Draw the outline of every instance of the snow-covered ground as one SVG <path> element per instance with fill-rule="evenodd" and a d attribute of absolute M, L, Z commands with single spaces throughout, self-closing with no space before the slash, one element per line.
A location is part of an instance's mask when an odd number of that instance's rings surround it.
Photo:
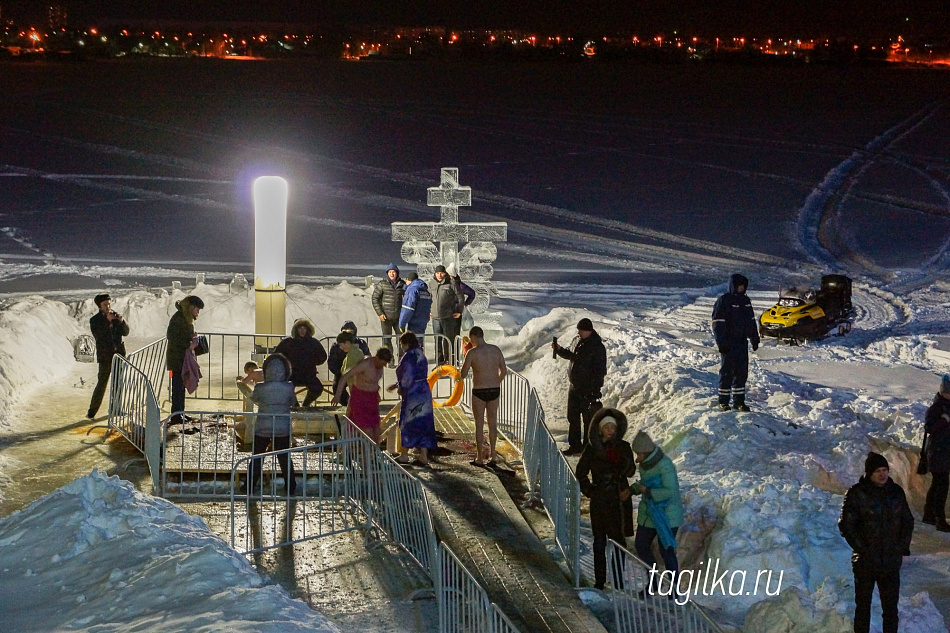
<path fill-rule="evenodd" d="M 250 178 L 259 173 L 286 173 L 291 183 L 288 319 L 308 315 L 329 335 L 350 318 L 366 333 L 378 327 L 359 279 L 400 259 L 388 223 L 438 218 L 423 202 L 443 166 L 459 166 L 462 184 L 474 187 L 474 205 L 459 211 L 462 221 L 508 221 L 509 233 L 495 264 L 503 331 L 488 334 L 540 392 L 552 431 L 564 435 L 566 363 L 550 359 L 550 338 L 569 341 L 580 316 L 590 316 L 605 339 L 610 357 L 605 401 L 630 413 L 632 433 L 643 427 L 665 446 L 679 468 L 688 519 L 679 555 L 689 568 L 718 558 L 721 569 L 783 572 L 781 596 L 699 596 L 721 620 L 747 631 L 848 631 L 852 594 L 849 552 L 835 525 L 844 490 L 858 479 L 867 450 L 883 451 L 919 517 L 927 481 L 912 474 L 925 410 L 950 357 L 936 348 L 950 332 L 950 238 L 945 73 L 867 69 L 581 64 L 572 65 L 336 64 L 203 64 L 191 60 L 134 64 L 4 65 L 0 85 L 0 254 L 0 434 L 30 432 L 20 407 L 41 397 L 39 389 L 76 371 L 70 343 L 87 329 L 94 293 L 108 286 L 132 326 L 130 349 L 161 336 L 178 294 L 147 290 L 208 272 L 200 329 L 246 333 L 254 327 L 250 299 L 219 285 L 235 273 L 251 274 Z M 184 573 L 163 583 L 158 572 L 112 562 L 139 560 L 136 537 L 148 537 L 155 562 L 171 560 L 201 539 L 209 574 L 235 580 L 262 618 L 324 626 L 273 587 L 262 587 L 244 563 L 195 522 L 102 476 L 91 476 L 0 522 L 3 609 L 13 609 L 27 585 L 49 610 L 33 610 L 26 629 L 167 630 L 175 627 L 121 590 L 141 572 L 172 601 L 182 623 L 211 617 L 189 593 L 233 595 Z M 747 273 L 757 311 L 775 302 L 772 289 L 786 273 L 844 272 L 855 279 L 856 328 L 850 335 L 795 347 L 766 344 L 752 357 L 748 414 L 722 413 L 713 408 L 718 363 L 707 319 L 729 272 Z M 950 617 L 950 538 L 919 523 L 902 585 L 902 630 L 943 632 Z M 247 611 L 221 607 L 215 617 L 240 629 Z M 0 459 L 0 494 L 16 464 Z M 71 526 L 46 536 L 42 522 Z"/>
<path fill-rule="evenodd" d="M 795 347 L 768 342 L 753 356 L 749 392 L 750 414 L 722 413 L 712 407 L 719 361 L 709 336 L 708 313 L 719 286 L 682 293 L 674 306 L 667 296 L 657 308 L 658 288 L 629 292 L 625 304 L 595 312 L 573 307 L 543 308 L 543 299 L 511 288 L 520 299 L 500 299 L 504 330 L 489 333 L 515 368 L 524 373 L 540 394 L 554 435 L 564 435 L 566 363 L 551 359 L 549 344 L 552 334 L 569 341 L 579 317 L 590 315 L 607 343 L 609 363 L 604 401 L 629 412 L 632 434 L 641 427 L 660 440 L 679 468 L 687 515 L 679 556 L 689 568 L 718 558 L 721 570 L 773 570 L 773 593 L 781 571 L 781 596 L 698 596 L 724 622 L 751 631 L 778 630 L 787 620 L 794 631 L 846 631 L 852 600 L 849 550 L 835 526 L 844 490 L 859 478 L 867 450 L 879 450 L 890 460 L 893 477 L 906 488 L 919 515 L 926 483 L 911 473 L 921 434 L 921 417 L 946 367 L 934 351 L 937 341 L 923 330 L 945 331 L 941 306 L 950 303 L 950 286 L 935 284 L 897 300 L 892 296 L 859 286 L 854 296 L 861 315 L 852 334 Z M 176 606 L 165 617 L 204 620 L 207 604 L 173 599 L 199 591 L 233 601 L 235 594 L 266 592 L 281 596 L 271 615 L 304 624 L 320 619 L 273 587 L 263 588 L 251 569 L 195 519 L 186 518 L 173 506 L 138 494 L 116 481 L 93 474 L 0 521 L 0 565 L 10 577 L 27 576 L 45 605 L 56 598 L 69 608 L 30 611 L 38 629 L 123 622 L 159 628 L 153 596 L 134 591 L 132 579 L 150 576 Z M 70 338 L 80 332 L 92 310 L 91 301 L 67 302 L 34 297 L 15 301 L 0 313 L 4 323 L 27 322 L 29 327 L 0 329 L 5 367 L 31 367 L 5 376 L 4 429 L 18 431 L 17 398 L 29 397 L 30 389 L 72 370 Z M 919 523 L 912 556 L 905 563 L 901 605 L 903 625 L 920 632 L 945 631 L 946 596 L 942 594 L 936 606 L 927 593 L 950 583 L 950 539 Z M 343 283 L 319 288 L 290 287 L 290 319 L 306 314 L 329 329 L 350 318 L 365 332 L 375 331 L 367 290 Z M 253 298 L 229 293 L 227 285 L 207 285 L 196 289 L 207 305 L 198 323 L 205 331 L 250 331 Z M 132 323 L 135 343 L 160 336 L 179 292 L 167 295 L 139 291 L 117 297 L 113 304 Z M 166 584 L 159 575 L 169 559 L 186 569 L 199 549 L 209 576 L 227 580 L 209 587 L 204 574 L 180 575 Z M 243 619 L 269 613 L 264 600 L 252 609 L 234 611 L 234 627 L 253 626 Z M 58 538 L 28 538 L 36 524 L 56 531 Z M 761 309 L 773 298 L 767 292 L 753 292 L 754 304 Z M 29 352 L 45 339 L 49 349 L 39 355 Z M 142 547 L 156 554 L 141 560 Z M 231 580 L 245 589 L 225 588 Z"/>

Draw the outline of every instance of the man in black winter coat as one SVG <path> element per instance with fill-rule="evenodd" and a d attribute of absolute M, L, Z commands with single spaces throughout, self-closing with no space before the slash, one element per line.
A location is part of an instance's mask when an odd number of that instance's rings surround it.
<path fill-rule="evenodd" d="M 393 347 L 391 338 L 394 333 L 398 333 L 398 325 L 405 289 L 405 281 L 399 277 L 399 268 L 391 262 L 386 272 L 386 278 L 380 281 L 375 285 L 372 296 L 372 305 L 380 320 L 382 337 L 382 344 L 392 351 Z"/>
<path fill-rule="evenodd" d="M 751 340 L 753 352 L 757 350 L 760 342 L 756 320 L 751 302 L 745 294 L 749 284 L 748 279 L 739 274 L 733 274 L 729 279 L 728 292 L 720 297 L 715 304 L 712 315 L 712 327 L 718 349 L 722 357 L 719 384 L 719 407 L 724 411 L 729 410 L 730 395 L 735 409 L 742 411 L 750 411 L 745 402 L 745 390 L 748 373 L 748 344 Z"/>
<path fill-rule="evenodd" d="M 111 298 L 109 294 L 104 293 L 96 296 L 94 300 L 99 310 L 90 320 L 90 328 L 96 343 L 96 352 L 98 364 L 98 372 L 97 383 L 93 393 L 87 413 L 87 419 L 94 419 L 101 405 L 110 375 L 113 356 L 117 354 L 124 357 L 127 353 L 122 338 L 130 333 L 129 326 L 122 316 L 111 309 Z"/>
<path fill-rule="evenodd" d="M 889 477 L 889 464 L 881 454 L 870 452 L 865 463 L 865 474 L 846 494 L 839 521 L 839 530 L 853 550 L 852 561 L 855 589 L 854 633 L 868 633 L 870 626 L 870 616 L 873 588 L 877 584 L 883 611 L 883 633 L 898 633 L 898 605 L 902 557 L 910 555 L 909 549 L 914 525 L 914 520 L 902 488 Z"/>
<path fill-rule="evenodd" d="M 569 376 L 570 385 L 568 394 L 567 415 L 569 426 L 568 442 L 570 446 L 562 452 L 566 455 L 580 454 L 588 441 L 588 433 L 591 417 L 600 407 L 599 401 L 606 372 L 606 350 L 599 334 L 595 331 L 590 318 L 583 318 L 577 324 L 578 335 L 572 349 L 567 349 L 552 341 L 552 348 L 557 355 L 571 361 Z"/>
<path fill-rule="evenodd" d="M 935 525 L 938 532 L 950 532 L 950 525 L 946 520 L 946 503 L 950 486 L 950 375 L 944 375 L 938 393 L 925 415 L 925 431 L 928 435 L 926 446 L 926 458 L 932 479 L 927 495 L 922 519 L 924 523 Z"/>

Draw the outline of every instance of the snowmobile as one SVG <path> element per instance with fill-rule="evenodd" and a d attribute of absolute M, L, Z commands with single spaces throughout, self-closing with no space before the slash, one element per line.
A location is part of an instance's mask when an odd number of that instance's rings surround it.
<path fill-rule="evenodd" d="M 831 334 L 842 335 L 850 332 L 855 314 L 851 301 L 852 280 L 844 275 L 832 274 L 821 277 L 821 287 L 817 290 L 810 287 L 810 281 L 801 277 L 793 277 L 781 284 L 778 303 L 761 314 L 759 321 L 759 332 L 761 337 L 771 337 L 794 342 L 819 339 Z"/>

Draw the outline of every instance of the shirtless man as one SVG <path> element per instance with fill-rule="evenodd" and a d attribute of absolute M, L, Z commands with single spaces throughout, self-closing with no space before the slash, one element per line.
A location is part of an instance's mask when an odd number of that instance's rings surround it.
<path fill-rule="evenodd" d="M 375 356 L 364 359 L 342 375 L 338 387 L 331 404 L 337 406 L 344 391 L 349 383 L 350 395 L 346 413 L 347 417 L 375 441 L 379 441 L 380 430 L 379 401 L 380 403 L 379 385 L 384 369 L 392 360 L 392 351 L 385 347 L 377 350 Z"/>
<path fill-rule="evenodd" d="M 460 379 L 464 379 L 471 368 L 473 374 L 472 405 L 475 422 L 476 456 L 473 465 L 484 466 L 482 450 L 484 439 L 483 433 L 486 411 L 489 433 L 490 456 L 488 466 L 494 466 L 496 458 L 497 418 L 501 383 L 507 372 L 505 361 L 501 350 L 496 346 L 485 342 L 482 328 L 476 326 L 470 329 L 469 338 L 474 346 L 466 355 L 460 374 Z"/>

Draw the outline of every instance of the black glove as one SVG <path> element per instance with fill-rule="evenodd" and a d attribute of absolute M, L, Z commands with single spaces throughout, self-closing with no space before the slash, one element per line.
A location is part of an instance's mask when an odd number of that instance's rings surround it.
<path fill-rule="evenodd" d="M 752 348 L 753 352 L 757 351 L 758 347 L 759 347 L 758 343 L 752 343 Z"/>
<path fill-rule="evenodd" d="M 724 345 L 719 345 L 718 348 L 719 353 L 724 355 L 728 353 L 728 349 L 729 348 Z"/>

